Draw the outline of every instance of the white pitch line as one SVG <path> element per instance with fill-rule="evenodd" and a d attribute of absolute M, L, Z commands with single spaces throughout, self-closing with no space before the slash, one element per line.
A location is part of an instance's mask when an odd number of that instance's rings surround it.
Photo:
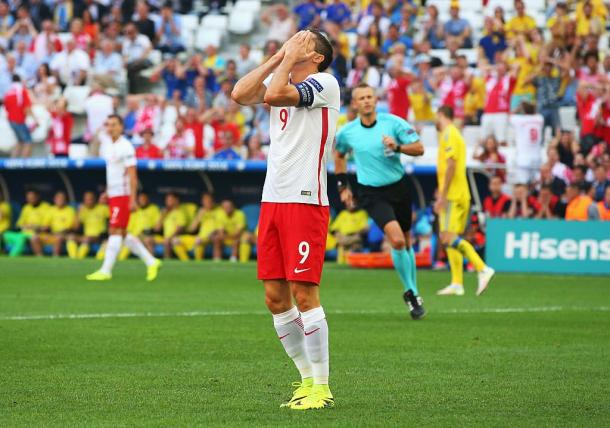
<path fill-rule="evenodd" d="M 189 312 L 137 312 L 103 313 L 59 314 L 0 316 L 0 321 L 25 321 L 48 320 L 65 320 L 119 318 L 148 318 L 177 317 L 219 317 L 242 316 L 257 316 L 268 315 L 267 311 L 191 311 Z M 610 312 L 610 307 L 575 307 L 547 306 L 545 307 L 520 307 L 461 309 L 431 311 L 430 314 L 495 314 L 518 313 L 573 312 Z M 365 310 L 337 310 L 328 312 L 329 315 L 386 315 L 400 314 L 404 312 Z"/>

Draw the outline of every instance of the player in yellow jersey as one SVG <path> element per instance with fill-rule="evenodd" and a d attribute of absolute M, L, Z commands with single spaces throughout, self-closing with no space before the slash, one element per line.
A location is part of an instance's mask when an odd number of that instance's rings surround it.
<path fill-rule="evenodd" d="M 189 260 L 188 251 L 193 250 L 194 254 L 195 260 L 203 260 L 204 256 L 205 248 L 208 244 L 213 244 L 213 256 L 214 260 L 220 260 L 222 256 L 222 235 L 220 232 L 220 218 L 222 209 L 216 205 L 213 196 L 209 193 L 204 193 L 201 198 L 201 206 L 191 222 L 188 229 L 189 234 L 181 235 L 173 239 L 173 251 L 179 259 L 184 261 Z"/>
<path fill-rule="evenodd" d="M 222 232 L 222 237 L 225 245 L 231 247 L 231 253 L 230 260 L 235 263 L 238 259 L 238 252 L 242 236 L 247 227 L 247 223 L 245 214 L 242 210 L 236 209 L 234 203 L 229 200 L 224 200 L 221 205 L 222 209 L 219 219 Z"/>
<path fill-rule="evenodd" d="M 452 108 L 448 106 L 441 106 L 437 113 L 437 128 L 440 132 L 437 165 L 438 197 L 433 209 L 438 214 L 440 238 L 441 242 L 447 249 L 447 254 L 452 275 L 452 280 L 450 285 L 438 291 L 438 295 L 463 295 L 463 257 L 467 258 L 474 266 L 478 274 L 478 286 L 476 294 L 480 295 L 486 290 L 495 271 L 484 263 L 471 244 L 460 236 L 464 233 L 468 219 L 470 207 L 470 193 L 466 173 L 466 144 L 459 130 L 453 123 L 454 113 Z"/>
<path fill-rule="evenodd" d="M 160 218 L 155 229 L 158 232 L 162 232 L 162 237 L 160 241 L 163 243 L 164 249 L 164 258 L 171 258 L 172 252 L 172 243 L 174 239 L 182 234 L 187 226 L 187 222 L 185 212 L 180 206 L 180 200 L 177 194 L 172 193 L 168 193 L 165 198 L 165 207 L 162 211 Z"/>
<path fill-rule="evenodd" d="M 5 232 L 10 229 L 11 225 L 12 212 L 10 204 L 4 200 L 2 193 L 0 193 L 0 249 L 2 244 L 2 237 Z"/>
<path fill-rule="evenodd" d="M 84 259 L 89 253 L 91 244 L 101 243 L 104 235 L 107 230 L 107 223 L 109 216 L 109 210 L 107 205 L 97 203 L 97 198 L 95 193 L 91 191 L 86 191 L 83 196 L 83 201 L 78 211 L 75 222 L 74 230 L 80 232 L 71 236 L 66 244 L 67 251 L 70 258 L 77 259 Z"/>
<path fill-rule="evenodd" d="M 362 249 L 363 238 L 369 228 L 368 222 L 369 218 L 367 212 L 363 209 L 358 208 L 356 202 L 353 200 L 346 203 L 347 209 L 340 212 L 332 223 L 329 229 L 336 239 L 337 243 L 337 262 L 343 265 L 346 261 L 346 251 Z"/>
<path fill-rule="evenodd" d="M 149 252 L 154 253 L 154 230 L 161 216 L 161 212 L 158 206 L 150 201 L 149 195 L 145 192 L 139 192 L 137 199 L 137 203 L 138 207 L 134 213 L 130 216 L 130 220 L 128 224 L 128 232 L 134 236 L 139 237 Z"/>
<path fill-rule="evenodd" d="M 72 231 L 76 220 L 76 213 L 73 207 L 67 205 L 67 197 L 64 191 L 59 191 L 54 196 L 54 205 L 47 209 L 44 224 L 44 232 L 33 236 L 32 243 L 37 240 L 40 244 L 32 244 L 33 248 L 36 246 L 53 245 L 53 256 L 60 256 L 63 249 L 63 245 L 69 235 Z"/>

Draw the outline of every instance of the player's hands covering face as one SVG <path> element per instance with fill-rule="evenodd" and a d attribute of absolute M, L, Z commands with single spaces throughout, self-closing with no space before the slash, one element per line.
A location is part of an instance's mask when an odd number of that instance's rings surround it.
<path fill-rule="evenodd" d="M 311 59 L 316 53 L 314 50 L 315 42 L 313 33 L 306 31 L 300 31 L 287 41 L 282 48 L 285 50 L 285 57 L 289 58 L 297 62 L 302 62 Z"/>

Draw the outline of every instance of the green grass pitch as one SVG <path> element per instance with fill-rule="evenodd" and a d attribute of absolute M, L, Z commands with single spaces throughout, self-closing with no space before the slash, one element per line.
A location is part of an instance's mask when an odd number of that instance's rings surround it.
<path fill-rule="evenodd" d="M 289 395 L 297 374 L 278 341 L 263 302 L 262 288 L 255 279 L 255 265 L 166 262 L 157 283 L 144 283 L 144 267 L 135 260 L 117 264 L 113 282 L 102 284 L 87 283 L 83 276 L 98 267 L 98 262 L 26 258 L 15 260 L 0 259 L 0 426 L 321 426 L 610 426 L 610 278 L 499 274 L 484 297 L 474 298 L 475 275 L 468 275 L 466 297 L 437 297 L 433 293 L 449 281 L 447 272 L 419 272 L 419 283 L 429 313 L 425 321 L 411 322 L 401 298 L 401 288 L 393 271 L 366 271 L 326 265 L 321 293 L 330 328 L 331 356 L 331 386 L 337 400 L 335 409 L 303 413 L 278 408 Z"/>

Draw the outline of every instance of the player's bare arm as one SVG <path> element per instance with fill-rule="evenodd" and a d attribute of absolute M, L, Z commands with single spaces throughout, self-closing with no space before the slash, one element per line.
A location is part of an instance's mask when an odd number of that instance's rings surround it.
<path fill-rule="evenodd" d="M 351 190 L 348 185 L 347 174 L 347 160 L 345 154 L 338 152 L 340 151 L 335 150 L 334 154 L 335 170 L 335 176 L 337 177 L 338 185 L 338 189 L 340 197 L 341 202 L 348 206 L 353 202 L 353 194 Z"/>
<path fill-rule="evenodd" d="M 449 188 L 454 176 L 456 168 L 456 160 L 450 157 L 447 161 L 447 166 L 443 188 L 439 190 L 439 195 L 434 207 L 435 212 L 439 212 L 446 208 L 447 202 L 447 196 Z"/>
<path fill-rule="evenodd" d="M 420 140 L 413 143 L 400 145 L 396 142 L 394 138 L 390 136 L 384 136 L 383 140 L 383 144 L 387 147 L 393 151 L 405 154 L 410 156 L 417 157 L 424 155 L 424 147 Z"/>
<path fill-rule="evenodd" d="M 313 59 L 316 55 L 322 58 L 324 57 L 314 51 L 314 43 L 313 34 L 308 31 L 300 31 L 284 45 L 285 51 L 284 57 L 274 73 L 270 83 L 264 95 L 264 101 L 272 106 L 279 107 L 297 106 L 301 99 L 298 89 L 291 83 L 298 83 L 306 78 L 308 75 L 300 75 L 292 69 L 299 63 Z"/>

